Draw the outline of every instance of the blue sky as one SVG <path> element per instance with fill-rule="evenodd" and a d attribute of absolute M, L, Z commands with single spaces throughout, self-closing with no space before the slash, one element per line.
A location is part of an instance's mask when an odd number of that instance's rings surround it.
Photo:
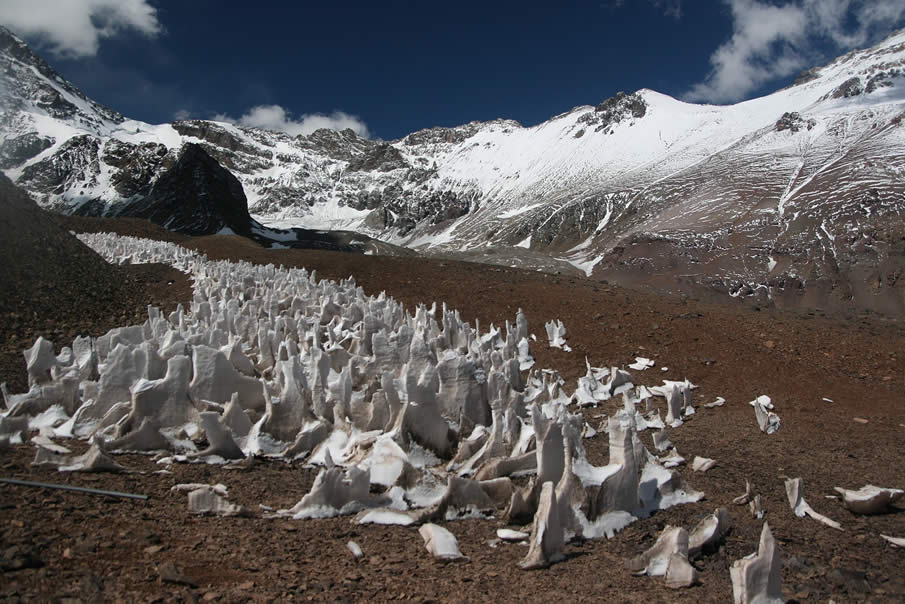
<path fill-rule="evenodd" d="M 301 134 L 319 127 L 350 127 L 370 137 L 393 139 L 422 128 L 506 117 L 531 126 L 578 105 L 594 104 L 618 92 L 649 88 L 694 102 L 733 102 L 773 91 L 786 84 L 803 69 L 824 62 L 852 48 L 871 44 L 905 23 L 905 3 L 900 0 L 624 0 L 541 2 L 294 2 L 203 0 L 3 0 L 0 4 L 0 21 L 32 44 L 54 67 L 91 97 L 132 118 L 159 124 L 180 117 L 217 118 Z"/>

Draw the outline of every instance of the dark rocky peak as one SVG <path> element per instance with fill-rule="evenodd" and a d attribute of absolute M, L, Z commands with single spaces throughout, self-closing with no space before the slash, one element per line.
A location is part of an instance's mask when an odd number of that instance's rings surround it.
<path fill-rule="evenodd" d="M 414 146 L 428 144 L 451 144 L 460 143 L 466 140 L 475 134 L 478 130 L 480 122 L 472 122 L 466 125 L 452 128 L 448 127 L 436 127 L 417 131 L 406 136 L 403 140 L 404 144 L 410 146 Z"/>
<path fill-rule="evenodd" d="M 855 76 L 847 80 L 830 93 L 827 97 L 835 99 L 857 96 L 863 93 L 864 89 L 860 77 Z"/>
<path fill-rule="evenodd" d="M 120 124 L 125 118 L 120 114 L 91 100 L 76 87 L 58 74 L 49 64 L 36 54 L 31 49 L 23 40 L 4 27 L 0 26 L 0 78 L 3 84 L 0 88 L 0 106 L 9 110 L 20 110 L 32 105 L 58 119 L 71 120 L 77 119 L 90 125 L 98 126 L 104 120 Z M 72 96 L 82 101 L 87 112 L 71 101 Z M 32 68 L 37 71 L 39 75 L 35 74 Z"/>
<path fill-rule="evenodd" d="M 17 183 L 31 192 L 46 195 L 60 195 L 77 187 L 92 186 L 97 184 L 97 178 L 101 171 L 99 159 L 100 140 L 94 136 L 86 134 L 70 138 L 58 148 L 54 154 L 28 166 L 24 169 Z"/>
<path fill-rule="evenodd" d="M 595 106 L 593 111 L 582 115 L 578 121 L 593 127 L 595 132 L 602 132 L 609 134 L 617 124 L 632 118 L 637 119 L 643 118 L 646 114 L 648 104 L 638 92 L 629 95 L 621 91 L 614 96 L 607 99 Z"/>
<path fill-rule="evenodd" d="M 0 145 L 0 169 L 8 169 L 19 166 L 52 146 L 55 142 L 54 137 L 42 136 L 34 132 L 30 132 L 19 136 L 5 139 Z"/>
<path fill-rule="evenodd" d="M 33 53 L 26 43 L 7 28 L 0 26 L 0 52 L 24 63 L 33 65 L 43 72 L 42 65 L 44 69 L 52 71 L 50 67 L 39 57 Z"/>
<path fill-rule="evenodd" d="M 869 78 L 865 89 L 865 93 L 869 94 L 880 88 L 890 87 L 894 86 L 893 79 L 905 77 L 905 63 L 898 65 L 883 65 L 879 71 L 875 73 Z"/>
<path fill-rule="evenodd" d="M 250 234 L 251 219 L 248 213 L 247 201 L 241 184 L 235 176 L 223 167 L 198 144 L 187 143 L 182 148 L 174 165 L 160 175 L 144 198 L 127 204 L 119 213 L 119 215 L 146 218 L 171 230 L 193 235 L 204 235 L 216 233 L 226 227 L 243 236 Z"/>
<path fill-rule="evenodd" d="M 324 154 L 333 159 L 348 161 L 357 156 L 368 152 L 379 143 L 357 135 L 354 131 L 348 128 L 340 131 L 322 128 L 306 136 L 296 136 L 297 145 L 305 149 L 310 149 Z"/>
<path fill-rule="evenodd" d="M 607 99 L 595 106 L 594 111 L 598 113 L 611 114 L 625 114 L 629 113 L 634 117 L 639 118 L 645 116 L 647 105 L 643 98 L 637 93 L 629 95 L 621 91 L 614 96 Z"/>
<path fill-rule="evenodd" d="M 805 127 L 809 131 L 816 125 L 816 121 L 813 118 L 806 120 L 801 116 L 799 112 L 785 112 L 775 124 L 775 130 L 779 132 L 781 131 L 788 130 L 794 133 Z"/>
<path fill-rule="evenodd" d="M 401 168 L 406 168 L 410 166 L 404 159 L 400 152 L 394 147 L 386 143 L 379 143 L 364 153 L 351 159 L 347 167 L 347 171 L 375 171 L 386 172 Z"/>
<path fill-rule="evenodd" d="M 115 169 L 110 176 L 110 181 L 117 193 L 124 198 L 147 194 L 156 175 L 160 172 L 171 168 L 176 160 L 176 153 L 168 151 L 166 146 L 159 143 L 145 142 L 138 145 L 110 138 L 105 144 L 101 154 L 101 158 L 105 164 Z"/>
<path fill-rule="evenodd" d="M 184 120 L 174 122 L 170 125 L 181 135 L 199 139 L 230 151 L 237 151 L 255 155 L 259 151 L 253 146 L 248 144 L 218 123 L 204 120 Z"/>

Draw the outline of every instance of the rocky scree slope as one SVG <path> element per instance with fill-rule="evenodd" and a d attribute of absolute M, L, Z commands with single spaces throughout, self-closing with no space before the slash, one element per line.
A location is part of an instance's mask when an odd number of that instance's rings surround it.
<path fill-rule="evenodd" d="M 761 98 L 729 106 L 691 105 L 650 90 L 618 95 L 595 106 L 580 106 L 531 128 L 506 119 L 418 131 L 396 141 L 371 141 L 347 131 L 322 130 L 300 137 L 196 119 L 155 126 L 127 119 L 85 98 L 9 32 L 2 32 L 0 63 L 6 84 L 0 141 L 1 167 L 43 206 L 68 213 L 115 215 L 147 195 L 188 144 L 196 145 L 240 181 L 253 219 L 270 227 L 304 227 L 317 230 L 345 229 L 418 250 L 549 269 L 564 260 L 591 276 L 698 294 L 711 291 L 768 304 L 868 309 L 891 313 L 905 312 L 902 271 L 905 266 L 905 226 L 901 212 L 905 190 L 905 31 L 894 34 L 872 48 L 855 51 L 803 74 L 794 85 Z"/>

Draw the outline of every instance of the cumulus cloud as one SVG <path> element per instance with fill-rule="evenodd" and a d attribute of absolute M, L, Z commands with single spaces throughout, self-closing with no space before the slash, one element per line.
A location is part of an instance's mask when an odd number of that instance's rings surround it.
<path fill-rule="evenodd" d="M 720 103 L 739 101 L 766 82 L 794 74 L 826 58 L 820 50 L 828 44 L 836 54 L 865 44 L 895 28 L 905 16 L 905 4 L 900 0 L 795 0 L 781 4 L 760 0 L 724 0 L 730 8 L 733 21 L 733 36 L 711 55 L 712 70 L 705 80 L 694 85 L 683 96 L 684 100 Z"/>
<path fill-rule="evenodd" d="M 16 33 L 62 57 L 71 58 L 94 57 L 97 53 L 101 39 L 111 37 L 126 31 L 134 31 L 153 38 L 162 32 L 162 27 L 157 17 L 157 10 L 145 0 L 3 0 L 0 4 L 0 22 Z"/>
<path fill-rule="evenodd" d="M 223 121 L 246 127 L 252 127 L 281 132 L 294 136 L 310 134 L 319 129 L 324 128 L 336 130 L 351 129 L 358 135 L 365 138 L 369 138 L 369 131 L 367 126 L 359 117 L 340 111 L 335 111 L 328 115 L 324 114 L 303 114 L 296 120 L 281 105 L 261 105 L 253 107 L 238 119 L 224 114 L 214 115 L 213 120 Z"/>

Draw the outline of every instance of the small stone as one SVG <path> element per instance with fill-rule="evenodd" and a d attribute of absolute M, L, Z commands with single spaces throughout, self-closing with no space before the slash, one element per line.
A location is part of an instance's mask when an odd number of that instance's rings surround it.
<path fill-rule="evenodd" d="M 163 545 L 155 545 L 144 548 L 143 551 L 145 554 L 152 555 L 157 553 L 161 551 L 164 547 Z"/>
<path fill-rule="evenodd" d="M 197 585 L 190 579 L 181 573 L 171 561 L 166 561 L 158 566 L 158 576 L 162 582 L 181 585 L 185 585 L 191 587 L 197 587 Z"/>
<path fill-rule="evenodd" d="M 215 600 L 219 598 L 220 597 L 218 593 L 214 592 L 206 592 L 202 598 L 202 600 L 207 602 Z"/>
<path fill-rule="evenodd" d="M 868 422 L 868 420 L 863 418 L 857 417 L 853 418 L 853 420 L 857 423 L 863 424 L 867 424 Z"/>
<path fill-rule="evenodd" d="M 238 585 L 238 589 L 244 590 L 248 590 L 252 589 L 255 585 L 254 581 L 246 581 Z"/>

